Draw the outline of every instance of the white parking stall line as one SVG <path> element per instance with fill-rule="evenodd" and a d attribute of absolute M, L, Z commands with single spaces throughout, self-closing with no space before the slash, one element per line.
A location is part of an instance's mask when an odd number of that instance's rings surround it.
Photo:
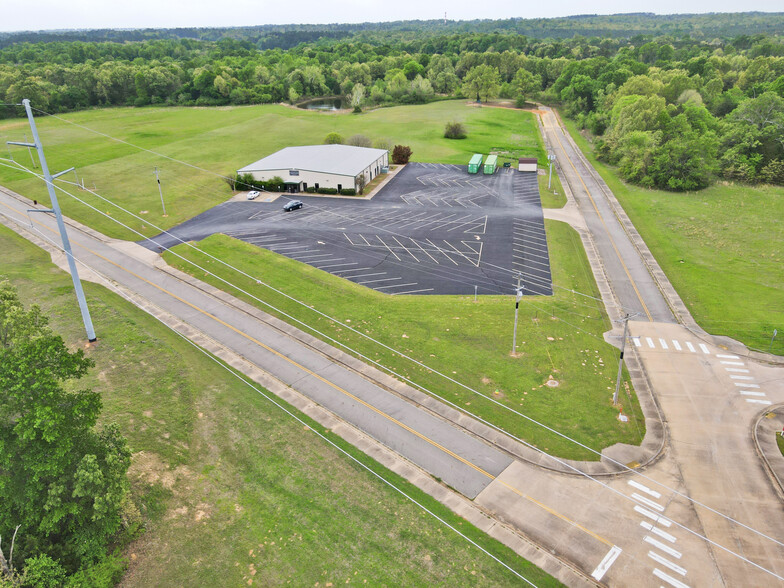
<path fill-rule="evenodd" d="M 716 355 L 717 358 L 730 359 L 739 359 L 739 356 L 735 355 L 719 354 Z"/>
<path fill-rule="evenodd" d="M 293 244 L 291 245 L 286 245 L 267 247 L 269 249 L 275 252 L 283 252 L 296 250 L 301 249 L 306 249 L 309 245 L 301 245 Z"/>
<path fill-rule="evenodd" d="M 460 265 L 452 259 L 443 249 L 439 247 L 435 244 L 428 238 L 424 239 L 433 246 L 435 250 L 442 254 L 450 261 L 455 265 Z"/>
<path fill-rule="evenodd" d="M 640 338 L 638 337 L 632 337 L 632 340 L 635 346 L 639 348 L 641 345 Z"/>
<path fill-rule="evenodd" d="M 328 254 L 307 255 L 303 255 L 291 256 L 292 258 L 300 261 L 307 260 L 313 260 L 326 257 L 330 257 L 333 255 L 328 253 Z"/>
<path fill-rule="evenodd" d="M 628 483 L 631 486 L 655 498 L 661 498 L 661 493 L 650 489 L 643 485 L 633 480 L 628 481 Z"/>
<path fill-rule="evenodd" d="M 653 572 L 655 576 L 669 584 L 675 588 L 690 588 L 688 585 L 674 578 L 663 572 L 656 567 Z"/>
<path fill-rule="evenodd" d="M 618 557 L 622 551 L 618 546 L 613 546 L 608 552 L 600 563 L 592 573 L 591 575 L 598 583 L 602 578 Z"/>
<path fill-rule="evenodd" d="M 770 405 L 772 404 L 772 402 L 768 400 L 751 399 L 747 398 L 748 399 L 745 399 L 747 403 L 755 404 Z"/>
<path fill-rule="evenodd" d="M 363 285 L 371 284 L 380 282 L 398 280 L 402 280 L 402 277 L 394 277 L 390 278 L 386 278 L 367 281 L 361 282 L 357 282 L 358 284 Z"/>
<path fill-rule="evenodd" d="M 640 506 L 636 505 L 634 508 L 635 511 L 644 516 L 653 520 L 657 524 L 661 525 L 668 528 L 673 524 L 668 520 L 655 513 L 644 508 Z"/>
<path fill-rule="evenodd" d="M 642 540 L 652 545 L 661 551 L 679 560 L 682 556 L 680 552 L 656 539 L 648 535 L 646 535 Z"/>
<path fill-rule="evenodd" d="M 673 345 L 677 351 L 681 351 L 682 349 L 681 345 L 680 345 L 679 341 L 675 340 L 672 340 Z"/>
<path fill-rule="evenodd" d="M 755 391 L 741 390 L 739 394 L 747 396 L 764 397 L 766 393 Z"/>
<path fill-rule="evenodd" d="M 426 250 L 414 239 L 410 239 L 413 243 L 435 263 L 440 265 L 440 262 L 439 262 Z"/>
<path fill-rule="evenodd" d="M 690 352 L 694 353 L 696 350 L 692 344 L 692 343 L 687 341 L 686 344 L 686 345 Z"/>
<path fill-rule="evenodd" d="M 656 527 L 645 521 L 641 521 L 640 525 L 644 528 L 660 537 L 661 537 L 672 543 L 676 542 L 676 538 L 672 535 Z"/>
<path fill-rule="evenodd" d="M 651 348 L 655 348 L 655 345 L 653 339 L 649 337 L 646 337 L 646 341 L 650 349 Z"/>
<path fill-rule="evenodd" d="M 760 388 L 760 386 L 755 384 L 739 382 L 734 382 L 735 386 L 747 388 Z"/>
<path fill-rule="evenodd" d="M 347 262 L 349 263 L 335 264 L 323 266 L 312 266 L 318 268 L 316 269 L 324 270 L 330 268 L 336 267 L 340 267 L 354 265 L 358 265 L 358 263 L 356 262 Z"/>
<path fill-rule="evenodd" d="M 648 555 L 649 557 L 658 563 L 679 574 L 685 576 L 688 571 L 684 568 L 671 562 L 657 553 L 649 550 Z"/>
<path fill-rule="evenodd" d="M 376 290 L 379 290 L 387 288 L 395 288 L 412 286 L 416 286 L 418 284 L 416 283 L 407 283 L 405 284 L 395 284 L 382 286 L 378 286 L 372 287 Z"/>
<path fill-rule="evenodd" d="M 364 271 L 371 270 L 375 268 L 367 267 L 360 267 L 358 268 L 351 268 L 344 270 L 340 270 L 341 275 L 344 275 L 349 272 Z"/>
<path fill-rule="evenodd" d="M 423 289 L 417 290 L 412 290 L 400 292 L 391 292 L 390 295 L 398 295 L 413 294 L 427 292 L 432 291 L 435 289 L 433 288 L 427 288 Z"/>
<path fill-rule="evenodd" d="M 418 258 L 412 254 L 410 250 L 403 245 L 395 236 L 392 236 L 393 239 L 418 263 L 421 261 Z"/>
<path fill-rule="evenodd" d="M 377 235 L 376 236 L 376 237 L 389 251 L 398 261 L 402 261 L 401 260 L 389 246 Z"/>
<path fill-rule="evenodd" d="M 632 493 L 631 497 L 638 502 L 656 510 L 660 512 L 664 512 L 664 507 L 641 495 L 636 493 Z"/>
<path fill-rule="evenodd" d="M 705 344 L 701 343 L 700 342 L 699 346 L 701 350 L 702 350 L 704 354 L 710 354 L 710 352 L 708 348 Z"/>
<path fill-rule="evenodd" d="M 665 339 L 659 338 L 659 341 L 663 349 L 665 350 L 669 349 L 668 345 Z"/>
<path fill-rule="evenodd" d="M 750 376 L 731 375 L 730 378 L 736 380 L 754 380 L 754 377 Z"/>

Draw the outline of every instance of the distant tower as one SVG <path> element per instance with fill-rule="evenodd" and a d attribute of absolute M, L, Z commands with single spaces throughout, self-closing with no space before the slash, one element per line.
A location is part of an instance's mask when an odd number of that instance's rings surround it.
<path fill-rule="evenodd" d="M 444 24 L 447 24 L 447 13 L 445 10 L 444 20 Z"/>

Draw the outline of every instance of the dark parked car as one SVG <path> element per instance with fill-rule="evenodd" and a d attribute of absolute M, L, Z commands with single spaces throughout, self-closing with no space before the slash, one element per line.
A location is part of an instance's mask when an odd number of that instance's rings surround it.
<path fill-rule="evenodd" d="M 302 208 L 304 203 L 298 200 L 293 200 L 288 202 L 288 203 L 284 205 L 283 210 L 287 212 Z"/>

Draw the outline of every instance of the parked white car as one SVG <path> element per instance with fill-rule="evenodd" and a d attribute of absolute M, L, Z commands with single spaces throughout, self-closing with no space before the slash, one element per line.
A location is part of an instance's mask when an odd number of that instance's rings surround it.
<path fill-rule="evenodd" d="M 255 190 L 253 191 L 248 192 L 247 196 L 247 200 L 253 200 L 259 196 L 260 194 L 260 192 Z"/>

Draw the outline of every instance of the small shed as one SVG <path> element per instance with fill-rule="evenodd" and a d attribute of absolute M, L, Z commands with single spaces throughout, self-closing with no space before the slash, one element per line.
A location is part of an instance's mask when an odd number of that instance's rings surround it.
<path fill-rule="evenodd" d="M 474 154 L 469 162 L 468 167 L 468 172 L 472 174 L 478 173 L 481 166 L 482 166 L 482 162 L 483 158 L 481 154 Z"/>
<path fill-rule="evenodd" d="M 538 166 L 538 162 L 537 158 L 523 157 L 519 159 L 519 165 L 518 170 L 521 172 L 537 172 Z"/>
<path fill-rule="evenodd" d="M 497 155 L 489 155 L 485 161 L 484 168 L 484 174 L 490 175 L 495 173 L 497 168 Z"/>

